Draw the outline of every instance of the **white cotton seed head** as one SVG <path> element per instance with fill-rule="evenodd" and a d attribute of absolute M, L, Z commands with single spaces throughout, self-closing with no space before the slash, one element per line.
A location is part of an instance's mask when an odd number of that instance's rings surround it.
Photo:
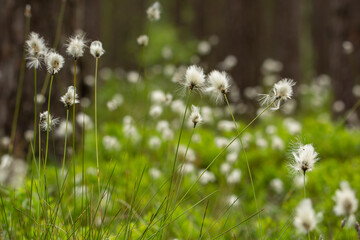
<path fill-rule="evenodd" d="M 142 35 L 137 38 L 137 43 L 141 46 L 147 46 L 149 41 L 149 37 L 146 35 Z"/>
<path fill-rule="evenodd" d="M 200 114 L 200 110 L 199 107 L 197 107 L 193 105 L 192 105 L 191 109 L 192 111 L 190 117 L 192 124 L 193 122 L 194 128 L 195 128 L 197 124 L 201 123 L 202 122 L 202 118 Z"/>
<path fill-rule="evenodd" d="M 308 172 L 312 171 L 315 163 L 319 160 L 318 155 L 311 143 L 309 144 L 303 145 L 300 143 L 298 147 L 293 150 L 292 154 L 293 158 L 292 161 L 289 166 L 292 171 L 296 173 L 296 172 L 301 173 L 305 175 L 307 171 Z"/>
<path fill-rule="evenodd" d="M 64 65 L 64 59 L 61 55 L 57 53 L 53 50 L 49 51 L 51 52 L 48 52 L 45 58 L 46 65 L 47 67 L 47 71 L 51 74 L 55 74 L 59 72 L 62 68 Z"/>
<path fill-rule="evenodd" d="M 79 103 L 78 95 L 77 95 L 76 91 L 73 86 L 69 86 L 67 91 L 60 99 L 61 103 L 62 102 L 66 108 L 70 108 L 73 104 L 75 104 Z"/>
<path fill-rule="evenodd" d="M 99 41 L 93 41 L 90 46 L 90 51 L 91 55 L 92 55 L 96 58 L 100 58 L 105 52 L 105 50 L 104 50 L 101 42 Z"/>
<path fill-rule="evenodd" d="M 223 100 L 224 94 L 227 94 L 230 86 L 229 82 L 229 78 L 226 72 L 220 72 L 216 70 L 213 70 L 208 76 L 208 82 L 210 86 L 206 89 L 213 97 L 217 102 Z"/>
<path fill-rule="evenodd" d="M 300 203 L 296 209 L 296 215 L 294 219 L 294 225 L 300 233 L 306 234 L 314 229 L 319 221 L 320 221 L 320 216 L 315 214 L 315 212 L 313 208 L 312 209 L 312 204 L 310 199 L 305 199 L 300 202 Z"/>
<path fill-rule="evenodd" d="M 78 58 L 83 56 L 86 45 L 86 41 L 84 35 L 80 34 L 74 37 L 70 37 L 66 46 L 67 46 L 66 52 L 75 59 L 79 59 Z"/>
<path fill-rule="evenodd" d="M 29 37 L 25 44 L 26 44 L 27 56 L 26 55 L 27 62 L 27 66 L 28 68 L 32 68 L 39 69 L 41 66 L 41 62 L 43 61 L 48 50 L 46 47 L 44 39 L 41 37 L 36 33 L 32 32 L 33 33 L 30 33 Z"/>
<path fill-rule="evenodd" d="M 160 16 L 161 12 L 160 7 L 161 7 L 159 2 L 156 2 L 148 8 L 146 12 L 147 14 L 148 19 L 151 21 L 156 21 L 160 19 Z"/>
<path fill-rule="evenodd" d="M 59 119 L 58 118 L 54 118 L 51 114 L 48 114 L 48 111 L 44 111 L 46 112 L 40 113 L 40 127 L 43 131 L 47 131 L 48 128 L 49 130 L 49 132 L 53 130 L 54 130 L 55 126 L 59 123 Z"/>
<path fill-rule="evenodd" d="M 344 181 L 340 183 L 340 190 L 337 190 L 333 199 L 335 202 L 334 213 L 338 216 L 344 215 L 348 217 L 356 212 L 358 208 L 358 200 L 356 197 L 355 191 L 351 188 L 348 182 Z"/>
<path fill-rule="evenodd" d="M 186 70 L 185 79 L 184 83 L 182 84 L 191 90 L 197 90 L 201 91 L 204 87 L 205 81 L 205 77 L 203 69 L 201 67 L 194 65 L 192 65 Z"/>
<path fill-rule="evenodd" d="M 37 57 L 42 54 L 43 56 L 47 51 L 47 49 L 43 37 L 40 37 L 39 34 L 35 33 L 36 32 L 31 32 L 27 41 L 26 42 L 26 48 L 28 55 L 35 57 Z"/>
<path fill-rule="evenodd" d="M 235 184 L 239 183 L 241 179 L 242 173 L 240 169 L 234 169 L 229 175 L 227 178 L 227 183 L 230 184 Z"/>
<path fill-rule="evenodd" d="M 272 91 L 268 94 L 260 94 L 260 101 L 261 105 L 266 107 L 267 106 L 271 104 L 271 108 L 272 110 L 276 110 L 280 108 L 280 105 L 281 101 L 285 101 L 292 98 L 293 92 L 293 87 L 296 83 L 291 79 L 283 79 L 278 82 L 274 84 Z"/>

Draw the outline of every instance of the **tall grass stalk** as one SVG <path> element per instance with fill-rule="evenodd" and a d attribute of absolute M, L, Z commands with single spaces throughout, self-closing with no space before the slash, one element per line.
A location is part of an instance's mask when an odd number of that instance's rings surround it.
<path fill-rule="evenodd" d="M 13 151 L 14 144 L 16 133 L 18 119 L 21 102 L 23 86 L 24 81 L 24 77 L 26 62 L 26 45 L 24 44 L 22 60 L 20 69 L 19 80 L 17 88 L 16 101 L 15 105 L 15 109 L 12 122 L 10 142 L 8 150 L 9 154 L 11 155 Z M 26 13 L 27 10 L 25 10 L 25 33 L 24 38 L 25 40 L 29 33 L 30 29 L 30 25 L 31 13 L 29 14 Z M 35 78 L 36 80 L 36 76 L 35 74 Z M 36 102 L 35 100 L 35 104 L 36 106 Z"/>
<path fill-rule="evenodd" d="M 192 140 L 192 138 L 194 134 L 196 128 L 194 127 L 192 131 L 186 148 L 185 153 L 183 158 L 184 158 L 183 162 L 179 171 L 180 172 L 180 176 L 179 181 L 178 180 L 176 184 L 177 188 L 177 189 L 175 197 L 174 203 L 176 203 L 180 191 L 181 185 L 183 178 L 184 174 L 182 173 L 183 167 L 185 163 L 187 154 Z"/>
<path fill-rule="evenodd" d="M 244 154 L 250 179 L 253 193 L 253 195 L 256 207 L 256 211 L 259 212 L 258 218 L 259 222 L 260 238 L 261 240 L 262 238 L 262 222 L 261 217 L 258 206 L 255 189 L 254 185 L 251 171 L 249 163 L 245 149 L 242 140 L 240 136 L 239 138 L 242 150 L 244 151 Z M 224 93 L 224 99 L 225 99 L 230 113 L 234 124 L 236 129 L 237 133 L 239 133 L 238 125 L 237 124 L 234 116 L 230 105 L 226 93 Z"/>
<path fill-rule="evenodd" d="M 45 153 L 44 168 L 46 171 L 46 168 L 48 152 L 49 135 L 50 129 L 50 110 L 51 96 L 52 86 L 53 82 L 54 74 L 51 75 L 50 83 L 48 99 L 47 117 L 47 133 L 46 146 Z"/>
<path fill-rule="evenodd" d="M 97 90 L 98 66 L 98 62 L 99 58 L 97 56 L 96 58 L 95 75 L 95 93 L 94 97 L 95 105 L 95 139 L 96 155 L 97 169 L 98 187 L 99 197 L 100 195 L 100 177 L 99 162 L 98 145 L 98 135 L 97 112 Z"/>
<path fill-rule="evenodd" d="M 229 147 L 232 143 L 244 133 L 257 119 L 275 103 L 278 99 L 276 99 L 276 100 L 272 102 L 266 107 L 252 120 L 232 139 L 228 145 L 223 148 L 208 165 L 198 177 L 195 181 L 189 188 L 185 193 L 178 203 L 171 211 L 172 212 L 174 212 L 180 205 L 181 204 L 192 189 L 197 183 L 203 175 L 212 165 Z"/>
<path fill-rule="evenodd" d="M 172 200 L 171 196 L 172 186 L 174 178 L 175 171 L 178 153 L 180 143 L 184 126 L 185 121 L 187 113 L 189 106 L 192 93 L 192 92 L 191 88 L 187 94 L 187 98 L 186 105 L 182 121 L 180 131 L 178 140 L 174 157 L 173 163 L 171 176 L 169 188 L 167 196 L 167 200 L 168 198 L 165 208 L 165 214 L 164 221 L 162 222 L 162 226 L 164 224 L 167 216 L 167 213 L 169 209 L 169 205 L 171 204 Z"/>
<path fill-rule="evenodd" d="M 74 86 L 73 105 L 73 124 L 72 129 L 73 127 L 72 136 L 72 148 L 73 146 L 72 152 L 72 156 L 73 174 L 73 184 L 74 202 L 74 211 L 76 211 L 76 180 L 75 167 L 76 151 L 75 147 L 76 143 L 76 138 L 75 123 L 76 105 L 75 101 L 76 97 L 76 86 L 77 64 L 77 60 L 75 57 L 74 62 L 74 83 L 73 88 Z"/>
<path fill-rule="evenodd" d="M 62 176 L 66 176 L 64 174 L 65 167 L 66 153 L 67 145 L 67 141 L 68 125 L 69 109 L 67 109 L 66 114 L 66 125 L 65 130 L 66 128 L 65 137 L 64 150 L 63 157 L 62 172 Z"/>

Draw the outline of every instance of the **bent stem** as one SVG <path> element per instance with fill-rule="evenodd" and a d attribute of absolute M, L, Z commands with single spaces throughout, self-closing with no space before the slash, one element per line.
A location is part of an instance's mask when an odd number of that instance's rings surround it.
<path fill-rule="evenodd" d="M 66 176 L 64 174 L 65 164 L 66 154 L 67 140 L 68 124 L 69 109 L 67 109 L 66 124 L 65 139 L 64 148 L 63 159 L 62 172 L 62 176 Z"/>
<path fill-rule="evenodd" d="M 255 189 L 252 177 L 252 175 L 249 163 L 245 149 L 242 140 L 240 136 L 239 138 L 242 150 L 243 149 L 246 162 L 249 175 L 253 192 L 254 199 L 256 207 L 256 211 L 259 212 L 258 219 L 259 221 L 260 237 L 262 240 L 262 222 L 257 200 L 256 195 Z M 239 130 L 235 119 L 229 103 L 226 93 L 223 94 L 225 99 L 230 113 L 236 129 L 237 133 L 239 133 Z"/>
<path fill-rule="evenodd" d="M 98 148 L 98 137 L 97 120 L 97 81 L 98 63 L 98 58 L 96 58 L 95 75 L 95 94 L 94 98 L 95 104 L 95 137 L 96 153 L 97 169 L 98 187 L 99 197 L 100 195 L 100 178 L 99 165 Z"/>

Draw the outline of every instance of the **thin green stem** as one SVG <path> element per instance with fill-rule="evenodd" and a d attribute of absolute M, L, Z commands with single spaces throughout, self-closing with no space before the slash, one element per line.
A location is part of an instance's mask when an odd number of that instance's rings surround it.
<path fill-rule="evenodd" d="M 95 104 L 95 136 L 96 152 L 97 170 L 98 185 L 99 197 L 100 195 L 100 177 L 99 164 L 98 147 L 98 140 L 97 115 L 97 83 L 98 65 L 98 58 L 96 58 L 95 75 L 95 94 L 94 98 Z"/>
<path fill-rule="evenodd" d="M 49 133 L 50 129 L 50 124 L 51 124 L 49 120 L 50 120 L 50 112 L 51 94 L 52 86 L 54 75 L 53 73 L 51 76 L 50 83 L 48 99 L 47 117 L 47 133 L 46 148 L 45 152 L 44 169 L 46 170 L 47 159 L 48 153 Z"/>
<path fill-rule="evenodd" d="M 254 185 L 251 171 L 249 163 L 245 149 L 242 140 L 240 136 L 239 138 L 240 142 L 243 152 L 244 150 L 244 154 L 246 161 L 247 167 L 250 179 L 253 192 L 254 199 L 256 207 L 256 211 L 259 212 L 258 218 L 259 222 L 260 235 L 260 239 L 262 239 L 262 223 L 261 216 L 259 211 L 257 199 Z M 225 99 L 230 113 L 236 129 L 237 133 L 239 133 L 239 130 L 234 116 L 229 103 L 226 93 L 223 94 Z"/>
<path fill-rule="evenodd" d="M 231 140 L 229 144 L 222 149 L 208 165 L 198 177 L 195 181 L 186 192 L 179 202 L 174 208 L 172 211 L 173 212 L 176 210 L 179 205 L 183 202 L 185 198 L 207 170 L 211 167 L 214 162 L 228 149 L 231 144 L 247 130 L 259 117 L 275 103 L 278 99 L 277 99 L 271 103 L 266 107 L 251 121 Z"/>
<path fill-rule="evenodd" d="M 64 172 L 65 168 L 66 153 L 67 143 L 67 137 L 68 127 L 68 123 L 69 109 L 67 109 L 66 116 L 66 126 L 65 139 L 64 148 L 63 159 L 62 172 L 62 176 L 65 176 Z"/>
<path fill-rule="evenodd" d="M 35 159 L 36 161 L 35 153 L 36 149 L 37 131 L 37 70 L 38 69 L 34 68 L 34 119 L 33 144 L 31 147 L 33 153 L 33 157 L 31 167 L 31 183 L 30 202 L 30 212 L 31 214 L 32 205 L 33 187 L 33 166 Z"/>
<path fill-rule="evenodd" d="M 37 137 L 36 139 L 37 129 L 36 131 L 37 127 L 37 70 L 38 69 L 34 68 L 34 136 L 33 141 L 34 145 L 34 149 L 36 149 L 36 143 Z"/>
<path fill-rule="evenodd" d="M 306 173 L 304 172 L 303 182 L 304 192 L 304 200 L 306 197 Z"/>
<path fill-rule="evenodd" d="M 73 185 L 74 203 L 74 211 L 76 211 L 76 183 L 75 164 L 76 152 L 75 148 L 76 142 L 75 135 L 76 137 L 75 124 L 75 107 L 76 87 L 77 63 L 77 59 L 74 59 L 74 83 L 73 88 L 74 86 L 73 105 L 73 118 L 72 145 L 73 149 L 72 150 L 72 156 L 73 174 Z"/>
<path fill-rule="evenodd" d="M 182 181 L 184 174 L 182 172 L 184 164 L 185 164 L 186 158 L 190 144 L 192 140 L 192 138 L 196 128 L 194 127 L 191 133 L 188 144 L 187 143 L 187 147 L 183 158 L 184 160 L 183 165 L 182 163 L 181 167 L 179 171 L 180 172 L 180 176 L 179 180 L 176 185 L 177 185 L 177 189 L 175 197 L 175 203 L 176 205 L 176 201 L 177 201 L 181 186 Z"/>
<path fill-rule="evenodd" d="M 162 223 L 162 225 L 165 221 L 170 203 L 171 203 L 171 197 L 170 197 L 172 189 L 172 185 L 175 171 L 178 153 L 180 143 L 184 126 L 185 121 L 188 108 L 189 108 L 190 99 L 192 94 L 192 90 L 190 89 L 187 95 L 187 99 L 186 106 L 183 117 L 180 130 L 179 136 L 177 144 L 174 158 L 173 162 L 172 171 L 170 182 L 170 184 L 167 197 L 167 201 L 165 209 L 165 215 L 164 220 Z"/>
<path fill-rule="evenodd" d="M 11 130 L 11 134 L 9 148 L 9 154 L 11 155 L 13 151 L 14 144 L 16 133 L 18 119 L 21 102 L 22 94 L 24 79 L 25 68 L 26 64 L 25 65 L 26 55 L 26 47 L 24 44 L 21 66 L 20 70 L 19 79 L 17 90 L 15 108 L 12 124 Z M 25 39 L 28 35 L 30 30 L 30 22 L 31 14 L 27 15 L 25 14 L 26 17 L 25 22 L 25 33 L 24 37 Z"/>
<path fill-rule="evenodd" d="M 349 111 L 343 119 L 341 120 L 340 125 L 341 127 L 349 118 L 356 110 L 360 105 L 360 98 L 355 104 Z"/>

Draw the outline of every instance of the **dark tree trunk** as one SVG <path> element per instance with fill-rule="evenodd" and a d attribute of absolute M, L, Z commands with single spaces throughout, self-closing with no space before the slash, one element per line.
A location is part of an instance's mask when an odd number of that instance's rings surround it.
<path fill-rule="evenodd" d="M 277 60 L 281 61 L 284 67 L 282 73 L 284 77 L 292 78 L 298 81 L 300 78 L 300 54 L 299 50 L 300 26 L 300 0 L 275 0 L 274 17 L 274 21 L 273 30 L 274 34 L 272 38 L 273 46 L 273 52 L 272 56 Z"/>
<path fill-rule="evenodd" d="M 238 60 L 237 66 L 233 69 L 232 74 L 240 89 L 244 90 L 245 87 L 250 86 L 254 86 L 259 83 L 261 60 L 259 57 L 260 51 L 260 41 L 261 35 L 260 31 L 261 25 L 261 17 L 260 19 L 262 9 L 260 0 L 254 0 L 250 1 L 246 0 L 227 0 L 227 16 L 223 17 L 227 20 L 226 24 L 227 28 L 227 35 L 223 43 L 229 49 L 230 53 L 236 56 Z"/>
<path fill-rule="evenodd" d="M 330 24 L 331 28 L 330 43 L 330 59 L 331 75 L 333 82 L 335 94 L 335 100 L 341 100 L 344 102 L 347 109 L 351 108 L 354 104 L 356 100 L 352 93 L 352 89 L 359 75 L 360 69 L 360 32 L 360 1 L 354 0 L 331 0 L 330 3 Z M 342 45 L 344 41 L 351 41 L 354 47 L 354 51 L 350 54 L 346 54 Z"/>
<path fill-rule="evenodd" d="M 329 4 L 329 0 L 311 0 L 312 6 L 312 19 L 311 23 L 312 31 L 312 36 L 314 55 L 314 66 L 316 75 L 325 74 L 330 74 L 329 43 L 328 39 L 329 41 L 330 24 L 328 19 L 330 19 Z"/>

